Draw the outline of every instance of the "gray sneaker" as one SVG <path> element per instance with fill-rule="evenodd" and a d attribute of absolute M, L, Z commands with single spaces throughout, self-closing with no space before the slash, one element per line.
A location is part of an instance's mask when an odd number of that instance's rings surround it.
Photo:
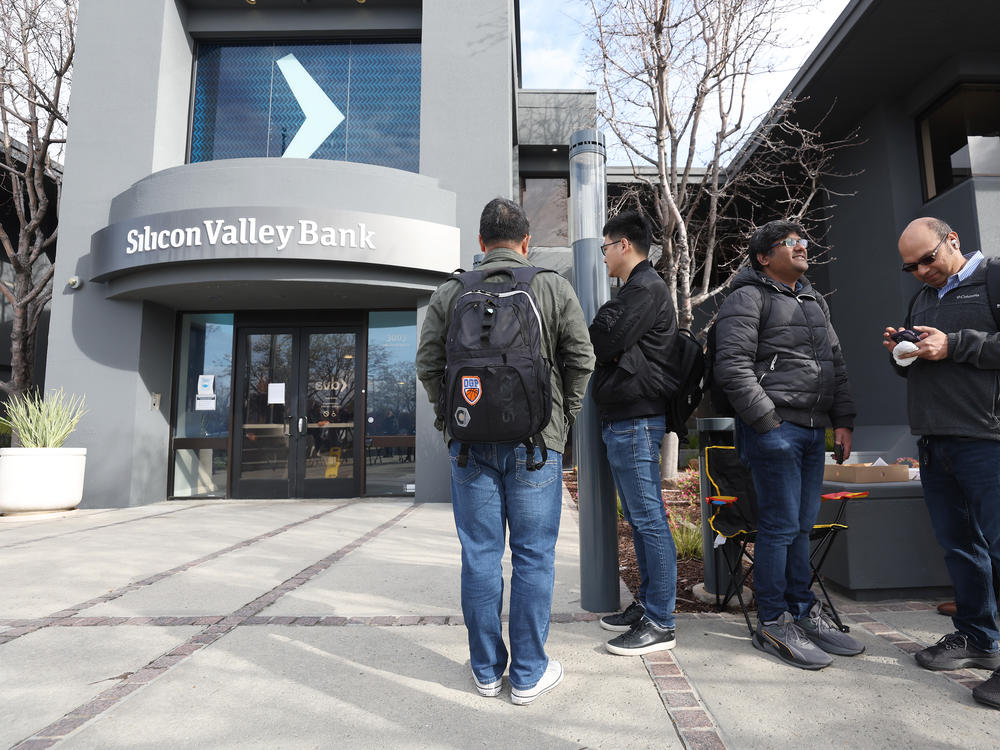
<path fill-rule="evenodd" d="M 865 650 L 865 646 L 846 633 L 839 630 L 824 611 L 820 602 L 815 600 L 807 615 L 796 621 L 796 625 L 801 629 L 807 638 L 824 651 L 831 654 L 846 656 L 853 656 L 861 653 Z"/>
<path fill-rule="evenodd" d="M 778 620 L 772 623 L 759 622 L 752 639 L 754 647 L 766 653 L 773 654 L 786 663 L 802 669 L 819 670 L 829 665 L 832 661 L 832 657 L 809 640 L 788 612 L 784 612 Z"/>

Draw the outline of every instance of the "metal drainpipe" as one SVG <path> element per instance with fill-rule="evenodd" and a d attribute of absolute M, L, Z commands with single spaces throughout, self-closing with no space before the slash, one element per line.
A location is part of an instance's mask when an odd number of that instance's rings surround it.
<path fill-rule="evenodd" d="M 574 433 L 574 456 L 577 467 L 580 537 L 581 605 L 586 610 L 594 612 L 616 611 L 620 606 L 616 492 L 602 440 L 599 414 L 588 387 L 582 409 L 576 419 Z M 601 305 L 610 300 L 610 285 L 600 249 L 603 239 L 601 231 L 606 221 L 607 199 L 605 140 L 602 133 L 594 129 L 574 131 L 569 142 L 571 238 L 573 253 L 573 283 L 588 325 Z"/>

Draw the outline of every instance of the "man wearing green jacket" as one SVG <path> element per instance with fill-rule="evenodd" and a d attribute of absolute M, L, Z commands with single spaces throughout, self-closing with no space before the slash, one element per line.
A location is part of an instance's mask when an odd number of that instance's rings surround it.
<path fill-rule="evenodd" d="M 473 443 L 468 445 L 468 461 L 461 467 L 459 441 L 452 440 L 445 427 L 444 414 L 436 413 L 436 425 L 449 445 L 453 512 L 462 549 L 462 608 L 468 635 L 474 682 L 479 693 L 488 697 L 499 695 L 509 656 L 511 701 L 523 706 L 558 685 L 563 675 L 561 664 L 545 654 L 554 581 L 554 562 L 561 507 L 562 452 L 594 366 L 594 355 L 582 310 L 570 284 L 556 273 L 537 273 L 530 283 L 542 322 L 544 356 L 551 365 L 551 419 L 541 432 L 548 455 L 543 465 L 529 473 L 524 443 Z M 481 216 L 479 242 L 485 256 L 478 271 L 531 265 L 526 258 L 530 239 L 528 221 L 516 203 L 498 197 L 486 205 Z M 418 375 L 437 411 L 446 361 L 446 334 L 462 285 L 457 279 L 446 281 L 433 293 L 421 332 L 416 362 Z M 504 586 L 501 563 L 505 547 L 505 532 L 509 533 L 512 567 L 509 625 L 510 653 L 502 638 L 501 612 Z M 533 460 L 540 463 L 541 453 L 536 447 Z"/>

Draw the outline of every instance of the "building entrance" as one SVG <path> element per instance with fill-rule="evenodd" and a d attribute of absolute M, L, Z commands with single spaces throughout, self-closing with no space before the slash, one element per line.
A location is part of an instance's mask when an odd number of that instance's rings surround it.
<path fill-rule="evenodd" d="M 328 325 L 320 326 L 267 326 L 237 327 L 234 403 L 232 498 L 354 497 L 360 495 L 363 452 L 363 429 L 355 417 L 363 413 L 361 364 L 364 360 L 364 339 L 361 326 Z"/>

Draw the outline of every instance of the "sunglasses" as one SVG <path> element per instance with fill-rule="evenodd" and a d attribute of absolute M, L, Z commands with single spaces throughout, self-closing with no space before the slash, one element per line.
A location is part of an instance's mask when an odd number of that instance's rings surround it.
<path fill-rule="evenodd" d="M 799 239 L 787 238 L 776 243 L 771 246 L 772 249 L 781 245 L 791 248 L 793 248 L 798 245 L 805 249 L 808 247 L 808 239 Z"/>
<path fill-rule="evenodd" d="M 943 235 L 940 239 L 934 249 L 929 253 L 920 258 L 916 262 L 904 263 L 901 267 L 901 271 L 905 273 L 912 273 L 916 271 L 920 265 L 928 266 L 934 263 L 938 252 L 947 235 Z"/>

